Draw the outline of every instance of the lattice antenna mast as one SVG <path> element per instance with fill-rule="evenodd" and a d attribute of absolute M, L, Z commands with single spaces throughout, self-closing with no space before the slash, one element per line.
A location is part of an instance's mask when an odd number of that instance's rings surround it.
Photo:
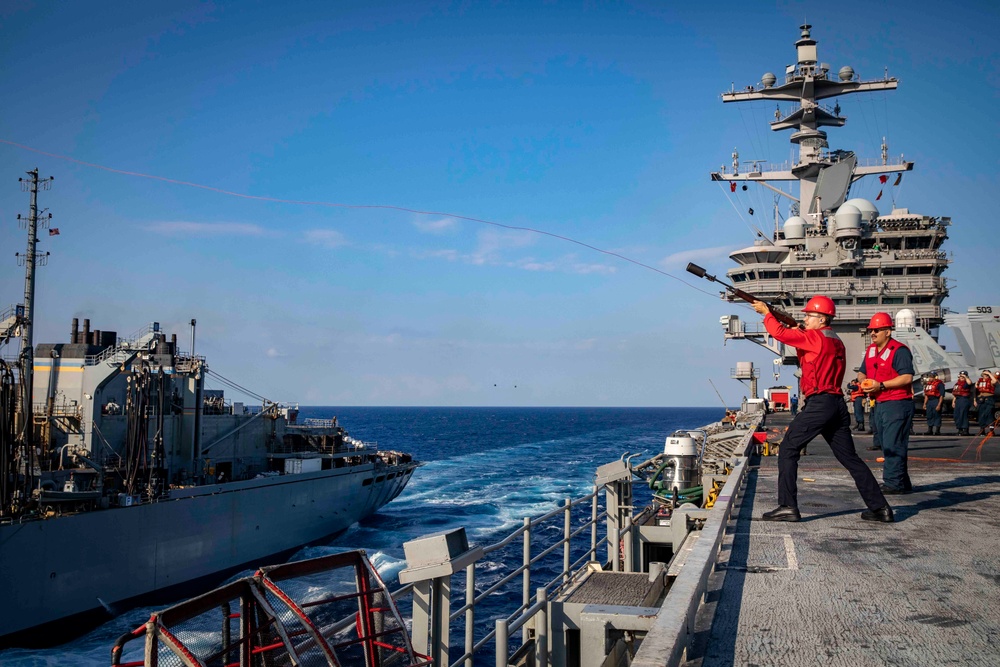
<path fill-rule="evenodd" d="M 22 228 L 27 227 L 28 233 L 27 249 L 25 255 L 16 254 L 19 264 L 23 262 L 25 270 L 24 317 L 25 322 L 22 328 L 22 335 L 20 355 L 20 365 L 22 392 L 22 419 L 20 432 L 25 440 L 29 439 L 32 417 L 33 385 L 33 333 L 35 282 L 35 268 L 47 263 L 48 252 L 39 254 L 36 250 L 39 226 L 47 229 L 51 214 L 40 219 L 37 198 L 39 190 L 49 190 L 54 177 L 40 179 L 38 169 L 27 172 L 29 178 L 19 178 L 22 190 L 30 192 L 30 207 L 27 219 L 17 215 Z"/>
<path fill-rule="evenodd" d="M 799 160 L 789 168 L 755 163 L 750 172 L 741 173 L 734 153 L 734 163 L 731 171 L 724 167 L 710 176 L 715 181 L 753 181 L 797 203 L 803 215 L 818 207 L 818 202 L 814 201 L 820 170 L 836 160 L 824 150 L 828 149 L 827 134 L 821 127 L 842 127 L 847 122 L 838 103 L 831 109 L 819 104 L 820 100 L 856 93 L 896 90 L 899 81 L 885 73 L 884 79 L 862 80 L 850 66 L 841 67 L 834 79 L 829 65 L 818 60 L 816 40 L 811 37 L 811 25 L 803 24 L 800 28 L 800 37 L 795 43 L 798 63 L 786 67 L 783 80 L 771 72 L 764 73 L 759 83 L 738 91 L 735 87 L 721 95 L 724 103 L 744 102 L 760 100 L 777 103 L 790 102 L 799 105 L 786 115 L 777 106 L 774 121 L 770 123 L 772 131 L 793 130 L 790 141 L 799 146 Z M 886 147 L 882 156 L 882 164 L 858 165 L 852 170 L 851 183 L 864 176 L 913 170 L 913 162 L 907 162 L 900 157 L 897 161 L 889 161 Z M 798 181 L 800 189 L 798 198 L 772 185 L 773 181 Z"/>

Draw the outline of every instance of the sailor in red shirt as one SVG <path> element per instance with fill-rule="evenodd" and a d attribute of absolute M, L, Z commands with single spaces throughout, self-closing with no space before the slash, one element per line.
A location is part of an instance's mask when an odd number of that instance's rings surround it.
<path fill-rule="evenodd" d="M 978 408 L 978 420 L 980 427 L 979 436 L 986 433 L 995 419 L 994 414 L 996 401 L 994 396 L 997 384 L 1000 379 L 1000 373 L 997 375 L 992 374 L 989 370 L 983 370 L 980 378 L 976 384 L 976 394 L 974 403 Z"/>
<path fill-rule="evenodd" d="M 924 395 L 923 408 L 926 413 L 927 431 L 924 435 L 941 435 L 941 408 L 943 404 L 942 399 L 945 391 L 944 384 L 938 377 L 936 372 L 932 371 L 925 375 L 923 390 Z"/>
<path fill-rule="evenodd" d="M 958 432 L 958 436 L 966 436 L 970 435 L 968 431 L 969 427 L 969 414 L 972 401 L 972 394 L 974 387 L 970 381 L 967 372 L 963 370 L 959 372 L 957 380 L 951 391 L 954 398 L 953 406 L 954 419 Z"/>
<path fill-rule="evenodd" d="M 768 305 L 760 301 L 753 302 L 754 310 L 764 316 L 764 325 L 769 334 L 778 340 L 797 349 L 801 375 L 800 386 L 805 405 L 793 420 L 779 448 L 778 508 L 764 514 L 762 519 L 772 521 L 799 521 L 800 515 L 797 504 L 797 466 L 801 451 L 818 435 L 823 435 L 838 461 L 849 471 L 868 509 L 861 514 L 862 519 L 871 521 L 894 522 L 893 513 L 869 468 L 856 453 L 850 428 L 851 422 L 841 389 L 846 367 L 845 345 L 829 326 L 836 312 L 834 303 L 827 297 L 818 295 L 810 299 L 803 310 L 806 314 L 802 328 L 788 328 L 775 319 Z"/>

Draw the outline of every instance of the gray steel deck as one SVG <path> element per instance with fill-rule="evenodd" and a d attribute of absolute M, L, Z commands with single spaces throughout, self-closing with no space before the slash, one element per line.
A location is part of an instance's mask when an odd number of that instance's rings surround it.
<path fill-rule="evenodd" d="M 698 617 L 687 665 L 705 667 L 721 665 L 999 665 L 1000 657 L 1000 439 L 990 440 L 983 452 L 984 462 L 959 463 L 936 459 L 975 458 L 975 447 L 965 451 L 972 438 L 914 436 L 911 440 L 910 465 L 915 493 L 888 497 L 896 513 L 896 524 L 877 524 L 860 521 L 863 504 L 846 471 L 838 465 L 823 440 L 816 441 L 799 464 L 799 495 L 802 523 L 760 522 L 760 514 L 776 506 L 777 458 L 766 458 L 747 476 L 747 487 L 735 511 Z M 858 450 L 881 478 L 875 452 L 864 451 L 871 437 L 857 437 Z M 783 428 L 789 420 L 769 418 L 768 426 Z"/>

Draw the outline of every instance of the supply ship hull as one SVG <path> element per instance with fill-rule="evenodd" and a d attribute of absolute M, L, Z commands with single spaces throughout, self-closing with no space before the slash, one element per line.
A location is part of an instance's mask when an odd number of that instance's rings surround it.
<path fill-rule="evenodd" d="M 0 525 L 0 560 L 4 565 L 0 578 L 6 604 L 0 606 L 0 623 L 5 643 L 44 645 L 65 637 L 65 630 L 88 626 L 87 620 L 100 621 L 136 603 L 173 599 L 217 582 L 227 574 L 246 567 L 284 560 L 302 545 L 312 543 L 343 530 L 396 497 L 406 485 L 416 464 L 389 466 L 374 462 L 348 467 L 198 487 L 159 502 L 53 518 Z M 76 617 L 80 624 L 65 622 L 66 617 Z"/>
<path fill-rule="evenodd" d="M 0 645 L 51 645 L 87 630 L 83 617 L 101 618 L 147 600 L 181 594 L 184 588 L 203 587 L 246 564 L 272 562 L 308 544 L 340 532 L 398 496 L 419 464 L 403 452 L 385 451 L 349 436 L 336 419 L 298 421 L 298 407 L 275 403 L 212 370 L 204 357 L 194 354 L 196 320 L 190 320 L 191 350 L 184 352 L 156 321 L 128 336 L 90 328 L 90 320 L 73 320 L 69 342 L 33 344 L 35 273 L 40 226 L 36 196 L 52 179 L 40 179 L 35 169 L 24 183 L 31 192 L 24 301 L 0 313 L 0 599 Z M 208 379 L 261 403 L 253 406 L 226 398 L 224 390 L 205 387 Z"/>

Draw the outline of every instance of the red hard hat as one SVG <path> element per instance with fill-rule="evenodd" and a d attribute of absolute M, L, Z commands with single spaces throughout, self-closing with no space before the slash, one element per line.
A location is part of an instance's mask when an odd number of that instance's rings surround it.
<path fill-rule="evenodd" d="M 802 312 L 812 312 L 824 314 L 832 317 L 836 315 L 836 309 L 833 300 L 826 296 L 818 295 L 809 300 Z"/>
<path fill-rule="evenodd" d="M 893 328 L 893 322 L 891 317 L 888 313 L 882 312 L 878 312 L 873 315 L 867 328 L 870 330 L 886 328 Z"/>

